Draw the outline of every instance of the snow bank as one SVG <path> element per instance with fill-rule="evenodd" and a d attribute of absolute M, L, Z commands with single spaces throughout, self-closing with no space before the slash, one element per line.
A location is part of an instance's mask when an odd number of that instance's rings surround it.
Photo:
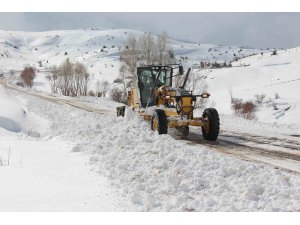
<path fill-rule="evenodd" d="M 113 184 L 123 190 L 124 195 L 129 197 L 139 210 L 144 211 L 300 211 L 300 176 L 287 173 L 262 164 L 245 161 L 226 155 L 207 150 L 205 147 L 193 146 L 181 141 L 174 140 L 170 135 L 158 135 L 149 129 L 149 124 L 143 120 L 132 111 L 127 111 L 125 118 L 118 118 L 113 115 L 102 115 L 85 112 L 69 107 L 57 105 L 39 100 L 33 97 L 27 96 L 28 106 L 38 114 L 46 114 L 47 118 L 53 122 L 52 129 L 53 135 L 58 135 L 65 140 L 70 140 L 77 144 L 73 151 L 86 151 L 90 155 L 90 161 L 96 171 L 110 178 Z"/>
<path fill-rule="evenodd" d="M 21 104 L 20 100 L 12 96 L 11 97 L 1 85 L 0 87 L 0 128 L 4 129 L 10 132 L 19 132 L 23 131 L 28 135 L 35 137 L 39 137 L 41 133 L 46 132 L 48 126 L 48 122 L 40 117 L 31 113 Z"/>
<path fill-rule="evenodd" d="M 8 95 L 2 86 L 0 86 L 0 127 L 12 132 L 20 132 L 22 124 L 26 116 L 26 112 L 21 108 L 16 99 L 13 98 Z"/>

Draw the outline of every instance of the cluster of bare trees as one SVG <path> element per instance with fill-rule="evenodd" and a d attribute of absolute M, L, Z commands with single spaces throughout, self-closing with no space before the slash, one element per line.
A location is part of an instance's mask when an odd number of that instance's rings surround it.
<path fill-rule="evenodd" d="M 86 68 L 83 64 L 78 62 L 74 63 L 70 62 L 67 58 L 60 66 L 54 66 L 50 68 L 50 74 L 46 78 L 49 80 L 52 92 L 56 94 L 57 93 L 67 96 L 78 96 L 87 95 L 87 89 L 89 74 Z"/>
<path fill-rule="evenodd" d="M 166 32 L 164 32 L 160 35 L 154 35 L 150 33 L 145 33 L 142 37 L 138 39 L 135 35 L 129 35 L 129 36 L 126 42 L 126 47 L 121 53 L 120 59 L 122 63 L 120 69 L 120 77 L 123 81 L 127 78 L 131 77 L 133 81 L 136 80 L 136 70 L 137 66 L 142 65 L 161 65 L 173 63 L 175 62 L 175 58 L 174 53 L 170 45 L 170 41 Z M 130 81 L 129 81 L 127 86 L 130 85 Z"/>
<path fill-rule="evenodd" d="M 23 71 L 22 71 L 20 76 L 24 83 L 24 85 L 30 88 L 33 86 L 33 80 L 35 79 L 36 75 L 35 69 L 32 67 L 25 67 Z"/>

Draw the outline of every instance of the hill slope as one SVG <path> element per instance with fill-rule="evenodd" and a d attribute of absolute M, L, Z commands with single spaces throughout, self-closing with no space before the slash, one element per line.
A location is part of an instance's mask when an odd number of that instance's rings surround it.
<path fill-rule="evenodd" d="M 300 48 L 279 51 L 277 55 L 272 55 L 270 52 L 263 55 L 256 55 L 242 59 L 234 63 L 232 68 L 227 68 L 211 70 L 198 71 L 194 76 L 203 77 L 208 87 L 208 91 L 211 93 L 210 104 L 215 106 L 220 112 L 231 115 L 232 111 L 230 102 L 231 100 L 229 92 L 230 90 L 235 98 L 241 98 L 245 100 L 251 100 L 255 102 L 255 95 L 266 95 L 261 104 L 257 104 L 256 117 L 260 121 L 278 124 L 291 124 L 300 125 L 300 119 L 298 115 L 300 114 L 300 92 L 299 88 L 300 82 Z"/>
<path fill-rule="evenodd" d="M 99 80 L 107 80 L 111 82 L 118 76 L 119 64 L 119 54 L 125 44 L 128 35 L 132 34 L 138 37 L 142 36 L 144 32 L 126 29 L 101 30 L 95 29 L 84 29 L 80 30 L 66 30 L 39 32 L 0 31 L 0 71 L 8 72 L 11 70 L 20 70 L 27 64 L 33 65 L 37 68 L 41 69 L 62 63 L 67 58 L 82 62 L 88 66 L 90 72 L 93 74 L 92 81 Z M 195 63 L 199 63 L 201 60 L 212 61 L 231 61 L 235 56 L 242 57 L 261 51 L 253 49 L 247 49 L 231 46 L 222 46 L 207 44 L 199 44 L 182 42 L 171 39 L 171 45 L 175 52 L 176 57 L 179 59 L 180 57 L 187 58 L 187 64 L 191 65 Z M 43 83 L 43 78 L 37 78 L 38 84 Z M 49 92 L 49 87 L 45 87 Z M 91 88 L 94 82 L 91 82 Z"/>

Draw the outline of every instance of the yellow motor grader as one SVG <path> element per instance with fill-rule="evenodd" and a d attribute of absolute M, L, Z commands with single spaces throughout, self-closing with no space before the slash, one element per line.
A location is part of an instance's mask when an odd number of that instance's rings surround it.
<path fill-rule="evenodd" d="M 158 132 L 160 134 L 167 134 L 169 128 L 176 128 L 186 137 L 189 133 L 189 126 L 197 126 L 202 128 L 202 132 L 204 139 L 214 141 L 217 139 L 219 132 L 219 116 L 217 110 L 213 108 L 208 108 L 204 110 L 202 117 L 194 117 L 195 104 L 198 97 L 207 98 L 210 96 L 207 92 L 200 95 L 194 95 L 193 92 L 185 89 L 191 69 L 189 68 L 185 76 L 182 84 L 179 88 L 175 88 L 172 82 L 174 77 L 179 76 L 184 76 L 183 66 L 176 64 L 171 65 L 165 65 L 161 66 L 153 65 L 138 67 L 137 72 L 138 81 L 136 87 L 129 90 L 128 93 L 128 106 L 131 106 L 134 111 L 138 111 L 145 120 L 151 121 L 151 129 Z M 122 106 L 123 107 L 117 107 L 117 116 L 124 116 L 126 107 Z"/>

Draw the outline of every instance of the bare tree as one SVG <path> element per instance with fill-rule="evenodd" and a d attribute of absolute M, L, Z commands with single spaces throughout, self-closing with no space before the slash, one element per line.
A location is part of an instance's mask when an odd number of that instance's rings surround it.
<path fill-rule="evenodd" d="M 107 81 L 101 81 L 103 82 L 97 81 L 96 86 L 96 95 L 99 97 L 106 97 L 106 95 L 109 89 L 109 82 Z"/>
<path fill-rule="evenodd" d="M 120 70 L 120 79 L 122 79 L 124 84 L 124 88 L 131 86 L 131 84 L 136 82 L 137 78 L 136 71 L 137 66 L 144 64 L 150 65 L 153 64 L 161 65 L 173 63 L 175 62 L 175 56 L 170 44 L 168 36 L 166 32 L 163 32 L 160 36 L 155 36 L 150 33 L 146 33 L 139 39 L 132 35 L 129 36 L 126 42 L 126 46 L 121 53 L 120 56 L 121 65 Z"/>
<path fill-rule="evenodd" d="M 52 93 L 57 94 L 58 92 L 58 74 L 59 72 L 57 66 L 54 66 L 50 68 L 50 74 L 47 75 L 46 78 L 49 81 Z"/>
<path fill-rule="evenodd" d="M 266 97 L 266 95 L 262 93 L 263 94 L 257 94 L 254 96 L 255 100 L 255 103 L 260 104 L 263 102 Z"/>
<path fill-rule="evenodd" d="M 73 66 L 69 59 L 68 57 L 68 59 L 67 59 L 60 65 L 58 69 L 59 73 L 58 86 L 60 90 L 63 95 L 68 96 L 71 94 L 71 78 L 73 74 Z"/>
<path fill-rule="evenodd" d="M 87 90 L 89 74 L 86 68 L 83 64 L 78 62 L 76 63 L 71 63 L 69 59 L 66 59 L 59 67 L 53 66 L 55 67 L 50 68 L 50 73 L 46 78 L 48 79 L 53 93 L 61 93 L 62 95 L 71 96 L 78 96 L 82 95 L 86 96 L 87 94 Z"/>
<path fill-rule="evenodd" d="M 127 103 L 127 99 L 126 92 L 123 92 L 125 91 L 120 89 L 116 87 L 110 90 L 110 96 L 113 101 L 120 102 L 125 104 Z"/>
<path fill-rule="evenodd" d="M 36 76 L 35 69 L 32 67 L 25 67 L 23 71 L 22 71 L 20 76 L 23 81 L 25 85 L 26 86 L 32 88 L 33 84 L 33 80 L 34 80 Z"/>
<path fill-rule="evenodd" d="M 145 59 L 146 63 L 149 65 L 154 63 L 155 55 L 155 41 L 154 36 L 150 33 L 146 33 L 142 36 L 141 41 L 141 46 L 142 54 L 142 58 Z"/>
<path fill-rule="evenodd" d="M 78 63 L 78 62 L 74 64 L 73 63 L 74 71 L 72 83 L 72 94 L 73 96 L 82 95 L 86 96 L 87 95 L 87 91 L 88 79 L 89 75 L 85 66 L 81 63 Z"/>
<path fill-rule="evenodd" d="M 159 36 L 157 37 L 156 42 L 156 48 L 158 59 L 158 63 L 159 65 L 166 64 L 166 58 L 167 58 L 165 54 L 167 53 L 168 37 L 166 32 L 164 32 Z"/>
<path fill-rule="evenodd" d="M 136 79 L 136 69 L 141 56 L 141 51 L 139 48 L 139 43 L 135 36 L 130 34 L 127 40 L 125 49 L 121 52 L 121 54 L 120 58 L 122 62 L 124 62 L 127 67 L 128 67 L 129 71 L 135 81 Z"/>

